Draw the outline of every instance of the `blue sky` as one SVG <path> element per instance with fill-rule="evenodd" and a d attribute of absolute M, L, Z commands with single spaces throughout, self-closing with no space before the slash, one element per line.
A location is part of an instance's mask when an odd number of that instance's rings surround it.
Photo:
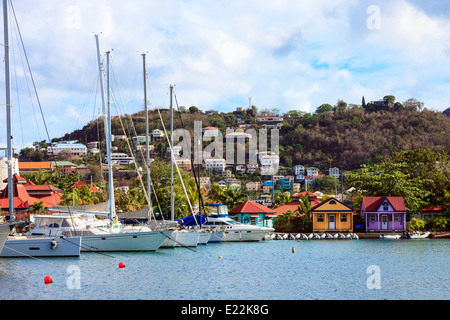
<path fill-rule="evenodd" d="M 243 1 L 171 0 L 165 1 L 119 0 L 12 0 L 51 138 L 78 129 L 96 117 L 100 102 L 96 88 L 97 66 L 94 34 L 99 32 L 102 53 L 110 49 L 121 86 L 113 85 L 116 96 L 122 91 L 127 104 L 121 103 L 119 110 L 136 112 L 143 109 L 142 69 L 142 53 L 147 52 L 147 71 L 154 94 L 149 90 L 150 107 L 167 107 L 169 86 L 174 83 L 179 104 L 188 107 L 194 105 L 203 110 L 216 109 L 227 112 L 248 104 L 248 97 L 260 109 L 299 110 L 313 112 L 322 103 L 335 104 L 339 98 L 349 103 L 360 104 L 363 95 L 367 101 L 381 99 L 384 95 L 392 94 L 401 102 L 414 98 L 425 103 L 426 108 L 442 111 L 450 106 L 450 3 L 446 1 L 393 0 L 389 1 L 323 0 L 249 0 Z M 16 55 L 12 58 L 14 119 L 14 147 L 19 148 L 47 138 L 38 106 L 32 90 L 23 55 L 19 54 L 17 29 L 11 25 L 12 52 Z M 0 130 L 0 147 L 6 144 L 5 136 Z M 5 113 L 2 107 L 0 123 L 5 123 Z M 2 66 L 0 82 L 4 88 L 4 72 Z M 0 91 L 0 99 L 4 102 L 4 93 Z"/>

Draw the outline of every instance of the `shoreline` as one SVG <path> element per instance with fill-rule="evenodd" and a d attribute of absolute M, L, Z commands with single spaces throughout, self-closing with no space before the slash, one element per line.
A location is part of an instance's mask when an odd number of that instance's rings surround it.
<path fill-rule="evenodd" d="M 373 232 L 369 233 L 367 232 L 363 233 L 347 232 L 340 232 L 345 235 L 351 233 L 357 235 L 359 239 L 379 239 L 381 235 L 397 235 L 401 236 L 404 232 L 386 232 L 382 233 L 378 232 Z M 313 233 L 309 232 L 310 233 L 297 232 L 271 232 L 262 240 L 271 240 L 269 237 L 273 235 L 278 235 L 282 237 L 288 234 L 288 238 L 283 240 L 295 240 L 289 238 L 289 235 L 295 236 L 302 233 L 308 236 Z M 450 234 L 450 232 L 445 231 L 443 232 L 431 232 L 429 237 L 424 239 L 434 239 L 445 238 L 441 236 Z M 321 235 L 326 232 L 314 232 Z M 322 239 L 325 240 L 340 240 L 338 239 Z M 433 238 L 434 234 L 438 237 Z M 272 240 L 281 240 L 276 238 Z M 353 240 L 351 239 L 342 239 L 345 240 Z M 332 234 L 337 233 L 336 231 Z M 326 233 L 331 233 L 330 231 Z M 300 239 L 295 239 L 296 241 Z"/>

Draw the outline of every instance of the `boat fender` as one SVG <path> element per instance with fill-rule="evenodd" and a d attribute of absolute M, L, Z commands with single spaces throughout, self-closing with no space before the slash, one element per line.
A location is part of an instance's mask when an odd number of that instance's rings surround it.
<path fill-rule="evenodd" d="M 57 242 L 54 240 L 52 240 L 50 244 L 50 246 L 52 250 L 56 249 L 57 245 Z"/>

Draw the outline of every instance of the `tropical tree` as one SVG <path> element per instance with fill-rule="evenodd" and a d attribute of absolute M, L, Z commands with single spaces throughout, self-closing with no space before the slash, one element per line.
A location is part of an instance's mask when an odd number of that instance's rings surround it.
<path fill-rule="evenodd" d="M 244 193 L 242 188 L 233 188 L 230 186 L 226 187 L 228 188 L 223 189 L 223 193 L 217 196 L 218 202 L 222 204 L 227 205 L 229 209 L 235 208 L 235 207 L 244 202 L 249 198 L 248 194 Z"/>
<path fill-rule="evenodd" d="M 368 165 L 362 165 L 358 171 L 349 175 L 347 182 L 354 187 L 359 195 L 354 204 L 356 210 L 360 207 L 363 196 L 402 196 L 404 199 L 408 214 L 419 213 L 422 208 L 428 205 L 442 204 L 445 208 L 449 206 L 450 200 L 449 194 L 445 191 L 450 189 L 450 167 L 449 156 L 445 154 L 422 149 L 407 152 L 403 151 L 395 154 L 389 158 L 378 164 Z"/>
<path fill-rule="evenodd" d="M 274 202 L 275 206 L 276 207 L 287 204 L 287 203 L 291 202 L 291 199 L 290 194 L 286 193 L 277 193 L 275 196 Z"/>
<path fill-rule="evenodd" d="M 41 202 L 36 202 L 31 205 L 30 208 L 31 213 L 35 214 L 44 213 L 45 213 L 45 210 L 43 205 L 43 201 L 39 201 Z"/>

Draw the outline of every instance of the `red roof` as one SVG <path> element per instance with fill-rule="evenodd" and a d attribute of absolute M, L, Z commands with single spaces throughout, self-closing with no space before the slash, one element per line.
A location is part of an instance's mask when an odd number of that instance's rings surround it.
<path fill-rule="evenodd" d="M 229 211 L 229 214 L 253 213 L 274 213 L 274 210 L 272 210 L 264 206 L 252 201 L 248 200 L 235 208 Z"/>
<path fill-rule="evenodd" d="M 278 207 L 273 210 L 278 214 L 276 215 L 282 215 L 286 214 L 288 210 L 292 211 L 293 213 L 296 209 L 297 210 L 301 203 L 302 202 L 298 200 L 294 200 L 284 205 Z M 311 208 L 317 205 L 317 204 L 321 203 L 321 201 L 315 200 L 311 200 Z"/>
<path fill-rule="evenodd" d="M 291 198 L 297 197 L 298 198 L 300 196 L 305 197 L 306 195 L 306 193 L 307 195 L 308 193 L 311 198 L 316 198 L 320 196 L 321 195 L 317 193 L 313 193 L 306 191 L 302 191 L 304 192 L 297 193 L 292 195 Z"/>
<path fill-rule="evenodd" d="M 53 191 L 57 192 L 61 191 L 60 189 L 55 187 L 51 185 L 38 185 L 25 183 L 24 186 L 27 191 Z"/>
<path fill-rule="evenodd" d="M 364 206 L 366 212 L 376 212 L 379 208 L 384 200 L 387 199 L 394 209 L 395 211 L 402 212 L 406 211 L 406 207 L 405 206 L 403 197 L 363 197 L 362 205 Z"/>
<path fill-rule="evenodd" d="M 96 193 L 101 192 L 98 189 L 92 186 L 89 186 L 85 183 L 81 181 L 77 181 L 77 182 L 69 187 L 69 188 L 73 187 L 81 187 L 85 186 L 89 188 L 91 191 L 92 192 Z M 135 178 L 135 180 L 139 179 L 137 178 L 139 177 Z M 77 188 L 79 189 L 81 188 Z"/>
<path fill-rule="evenodd" d="M 421 209 L 421 211 L 428 212 L 438 212 L 443 210 L 443 206 L 441 205 L 431 205 Z"/>
<path fill-rule="evenodd" d="M 32 188 L 37 186 L 26 182 L 26 180 L 15 173 L 13 176 L 13 203 L 15 209 L 25 209 L 27 208 L 36 202 L 43 202 L 43 206 L 46 208 L 52 207 L 54 204 L 45 200 L 30 196 L 26 188 Z M 7 208 L 9 209 L 8 192 L 8 187 L 6 187 L 1 194 L 0 192 L 0 207 L 4 209 Z"/>
<path fill-rule="evenodd" d="M 26 179 L 25 179 L 21 177 L 17 174 L 14 174 L 12 178 L 13 182 L 25 182 L 23 183 L 27 182 Z M 7 178 L 2 181 L 6 183 L 8 182 L 8 178 Z"/>

